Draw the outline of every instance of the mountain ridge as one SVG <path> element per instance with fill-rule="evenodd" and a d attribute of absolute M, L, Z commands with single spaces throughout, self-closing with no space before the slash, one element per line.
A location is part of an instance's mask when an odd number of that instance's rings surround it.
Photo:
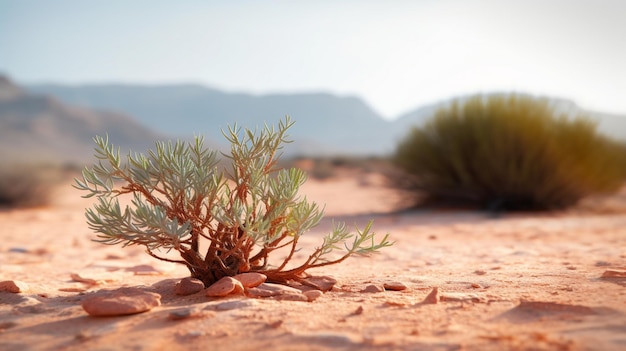
<path fill-rule="evenodd" d="M 124 85 L 86 85 L 74 87 L 49 85 L 26 86 L 32 92 L 53 95 L 66 102 L 90 108 L 103 108 L 121 111 L 133 116 L 143 123 L 176 137 L 189 137 L 194 134 L 201 134 L 218 143 L 223 141 L 222 131 L 235 124 L 242 127 L 251 128 L 274 124 L 286 115 L 290 115 L 297 122 L 288 132 L 295 141 L 290 147 L 297 153 L 305 155 L 318 154 L 366 154 L 386 152 L 390 149 L 389 143 L 373 141 L 373 137 L 389 124 L 361 100 L 353 96 L 341 97 L 326 93 L 279 94 L 255 95 L 244 93 L 228 93 L 195 85 L 142 86 Z"/>
<path fill-rule="evenodd" d="M 411 127 L 421 125 L 441 108 L 454 99 L 444 100 L 408 111 L 393 120 L 386 120 L 372 109 L 366 102 L 356 96 L 339 96 L 322 92 L 258 95 L 236 92 L 227 92 L 197 84 L 150 85 L 109 83 L 105 84 L 62 85 L 54 84 L 26 85 L 25 89 L 32 94 L 53 96 L 65 103 L 91 109 L 119 111 L 134 118 L 138 122 L 167 137 L 189 139 L 194 135 L 202 135 L 218 148 L 224 150 L 227 146 L 221 131 L 232 125 L 248 128 L 262 128 L 264 123 L 271 126 L 288 114 L 297 122 L 288 134 L 295 141 L 284 149 L 286 156 L 371 155 L 387 155 L 393 152 L 397 143 Z M 556 105 L 566 110 L 574 109 L 587 112 L 598 121 L 598 130 L 612 137 L 626 140 L 626 116 L 598 113 L 581 110 L 572 100 L 547 97 Z"/>
<path fill-rule="evenodd" d="M 50 96 L 29 93 L 5 77 L 0 77 L 0 149 L 3 159 L 22 162 L 59 162 L 82 163 L 93 158 L 93 137 L 97 135 L 108 136 L 112 143 L 124 149 L 144 150 L 153 145 L 154 140 L 163 139 L 164 135 L 153 131 L 137 122 L 132 118 L 121 113 L 108 111 L 99 111 L 68 105 Z"/>

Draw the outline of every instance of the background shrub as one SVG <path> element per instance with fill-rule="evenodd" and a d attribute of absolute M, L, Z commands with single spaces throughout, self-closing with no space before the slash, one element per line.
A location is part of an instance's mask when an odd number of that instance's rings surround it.
<path fill-rule="evenodd" d="M 30 207 L 48 205 L 56 187 L 63 178 L 63 170 L 61 166 L 49 164 L 33 163 L 28 163 L 4 160 L 0 166 L 0 207 Z"/>
<path fill-rule="evenodd" d="M 493 209 L 504 208 L 536 208 L 540 209 L 561 208 L 575 204 L 581 198 L 594 193 L 611 192 L 619 188 L 625 179 L 624 146 L 596 132 L 596 124 L 585 114 L 571 116 L 556 113 L 551 107 L 548 99 L 534 98 L 530 96 L 513 94 L 509 95 L 474 96 L 467 99 L 454 101 L 446 108 L 439 109 L 434 118 L 420 128 L 414 127 L 398 145 L 395 156 L 395 162 L 415 178 L 415 186 L 424 191 L 431 197 L 469 200 Z"/>

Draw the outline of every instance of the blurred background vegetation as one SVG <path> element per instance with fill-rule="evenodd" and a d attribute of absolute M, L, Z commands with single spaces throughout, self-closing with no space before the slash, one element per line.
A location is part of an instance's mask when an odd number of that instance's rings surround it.
<path fill-rule="evenodd" d="M 289 144 L 284 150 L 283 167 L 295 166 L 304 169 L 311 178 L 323 181 L 334 177 L 376 172 L 385 176 L 391 185 L 418 201 L 432 205 L 434 201 L 461 202 L 488 209 L 554 209 L 570 207 L 589 195 L 612 193 L 620 188 L 626 178 L 626 145 L 598 131 L 594 115 L 558 99 L 542 98 L 518 94 L 490 94 L 458 98 L 422 109 L 416 113 L 394 121 L 387 121 L 357 112 L 338 109 L 336 114 L 321 114 L 318 119 L 302 120 L 308 140 L 303 144 Z M 58 184 L 67 185 L 83 166 L 94 162 L 92 136 L 107 135 L 122 152 L 142 152 L 153 147 L 156 140 L 169 140 L 175 136 L 153 131 L 154 123 L 140 123 L 128 115 L 116 112 L 89 109 L 64 103 L 51 96 L 29 93 L 5 78 L 0 79 L 0 207 L 40 206 L 48 204 Z M 329 152 L 328 143 L 319 138 L 330 128 L 352 138 L 345 137 L 344 144 L 337 144 Z M 357 152 L 344 145 L 352 145 L 357 138 L 368 146 Z M 326 111 L 337 102 L 342 106 L 346 101 L 327 99 Z M 211 147 L 224 151 L 217 139 L 208 139 Z M 216 126 L 226 121 L 207 119 L 203 124 Z M 340 118 L 346 114 L 352 115 L 348 120 Z M 615 124 L 614 130 L 624 130 Z M 384 146 L 395 143 L 393 149 Z M 377 154 L 366 150 L 378 149 Z M 293 135 L 294 140 L 303 135 Z"/>
<path fill-rule="evenodd" d="M 550 100 L 517 94 L 477 95 L 469 98 L 453 100 L 448 107 L 439 109 L 433 118 L 422 127 L 414 127 L 399 144 L 394 157 L 395 163 L 409 174 L 413 190 L 424 192 L 432 200 L 453 200 L 471 202 L 492 210 L 507 209 L 554 209 L 572 206 L 585 197 L 593 194 L 614 192 L 620 188 L 626 178 L 626 148 L 624 144 L 609 138 L 596 131 L 596 123 L 587 115 L 580 113 L 573 115 L 556 111 L 550 104 Z"/>
<path fill-rule="evenodd" d="M 31 162 L 5 157 L 0 164 L 0 208 L 20 208 L 46 206 L 50 203 L 55 192 L 61 184 L 66 184 L 66 180 L 70 179 L 70 174 L 75 174 L 76 169 L 70 165 L 64 165 L 54 162 Z"/>

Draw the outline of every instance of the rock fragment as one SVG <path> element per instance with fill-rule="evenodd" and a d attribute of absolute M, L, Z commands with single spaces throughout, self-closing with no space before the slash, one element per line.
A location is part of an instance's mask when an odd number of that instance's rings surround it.
<path fill-rule="evenodd" d="M 559 313 L 566 314 L 593 315 L 598 313 L 592 308 L 587 306 L 579 305 L 557 303 L 553 302 L 521 300 L 519 304 L 515 309 L 525 311 L 532 311 L 542 315 L 544 313 L 555 314 Z"/>
<path fill-rule="evenodd" d="M 359 315 L 363 314 L 364 310 L 363 306 L 359 306 L 356 310 L 351 313 L 351 315 L 356 316 L 354 315 Z"/>
<path fill-rule="evenodd" d="M 223 297 L 232 294 L 239 294 L 244 292 L 244 288 L 241 282 L 231 277 L 224 277 L 215 283 L 210 286 L 205 290 L 206 296 L 211 297 Z"/>
<path fill-rule="evenodd" d="M 246 272 L 248 273 L 243 273 L 233 276 L 233 278 L 239 281 L 246 288 L 253 288 L 258 286 L 266 281 L 267 276 L 263 274 L 254 272 Z"/>
<path fill-rule="evenodd" d="M 438 293 L 438 287 L 433 287 L 432 291 L 428 294 L 422 302 L 422 304 L 437 304 L 439 300 Z"/>
<path fill-rule="evenodd" d="M 314 288 L 323 292 L 330 291 L 334 286 L 337 282 L 337 280 L 331 277 L 325 276 L 311 276 L 303 280 L 304 284 Z"/>
<path fill-rule="evenodd" d="M 160 301 L 161 295 L 156 293 L 146 291 L 136 288 L 121 288 L 116 290 L 97 293 L 93 296 L 86 298 L 82 303 L 83 308 L 90 316 L 119 316 L 139 313 L 148 311 L 155 307 L 160 306 Z"/>
<path fill-rule="evenodd" d="M 248 291 L 257 291 L 262 290 L 268 293 L 266 296 L 270 296 L 275 295 L 291 293 L 294 294 L 302 293 L 301 290 L 291 287 L 279 284 L 267 283 L 263 283 L 253 289 L 248 289 Z"/>
<path fill-rule="evenodd" d="M 301 301 L 309 301 L 309 297 L 300 290 L 287 286 L 278 284 L 266 283 L 261 283 L 258 287 L 247 289 L 246 293 L 250 297 L 259 297 L 272 298 L 278 300 Z"/>
<path fill-rule="evenodd" d="M 0 291 L 14 293 L 21 293 L 26 292 L 29 288 L 27 283 L 16 280 L 9 280 L 7 281 L 1 281 L 0 284 Z"/>
<path fill-rule="evenodd" d="M 389 281 L 391 282 L 385 282 L 383 285 L 384 289 L 386 290 L 397 291 L 402 291 L 407 289 L 407 286 L 401 282 L 393 281 Z"/>
<path fill-rule="evenodd" d="M 169 320 L 173 320 L 175 321 L 193 318 L 197 318 L 206 316 L 207 314 L 212 312 L 203 311 L 197 308 L 183 308 L 174 310 L 169 313 L 168 318 Z"/>
<path fill-rule="evenodd" d="M 440 301 L 451 302 L 483 302 L 484 299 L 475 294 L 471 293 L 446 293 L 441 295 L 440 300 Z"/>
<path fill-rule="evenodd" d="M 182 279 L 176 284 L 175 291 L 177 295 L 185 296 L 194 294 L 199 292 L 203 290 L 204 286 L 203 282 L 195 278 L 188 277 Z"/>
<path fill-rule="evenodd" d="M 308 290 L 310 291 L 305 291 L 304 290 L 303 295 L 306 296 L 308 301 L 311 302 L 323 295 L 323 292 L 319 290 Z"/>
<path fill-rule="evenodd" d="M 626 278 L 626 270 L 622 270 L 610 269 L 608 270 L 607 270 L 602 274 L 601 278 Z"/>
<path fill-rule="evenodd" d="M 106 282 L 102 280 L 98 280 L 84 277 L 77 273 L 71 273 L 70 276 L 72 280 L 73 281 L 95 286 L 96 285 L 100 285 L 105 283 Z"/>
<path fill-rule="evenodd" d="M 360 291 L 360 292 L 365 293 L 376 293 L 385 291 L 385 288 L 381 285 L 373 284 L 371 284 L 369 285 Z"/>

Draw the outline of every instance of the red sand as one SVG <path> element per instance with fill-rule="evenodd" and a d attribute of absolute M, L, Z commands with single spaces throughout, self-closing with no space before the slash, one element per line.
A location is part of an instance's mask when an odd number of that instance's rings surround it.
<path fill-rule="evenodd" d="M 79 198 L 82 193 L 67 186 L 61 188 L 54 205 L 47 208 L 0 211 L 0 281 L 14 280 L 27 283 L 29 289 L 22 293 L 0 292 L 0 350 L 414 350 L 626 350 L 626 278 L 618 276 L 626 270 L 626 193 L 598 202 L 589 202 L 569 211 L 546 214 L 506 214 L 496 219 L 476 211 L 440 210 L 401 211 L 399 191 L 385 187 L 379 175 L 348 173 L 326 181 L 309 180 L 301 190 L 308 198 L 326 206 L 327 216 L 320 226 L 303 237 L 300 258 L 315 247 L 335 219 L 363 227 L 371 217 L 379 234 L 389 233 L 396 245 L 370 257 L 354 257 L 343 263 L 310 272 L 319 275 L 329 275 L 339 280 L 334 289 L 312 302 L 279 301 L 233 296 L 219 299 L 206 297 L 201 293 L 181 298 L 173 293 L 173 284 L 188 273 L 185 267 L 154 260 L 137 247 L 105 246 L 91 241 L 95 236 L 86 226 L 83 213 L 92 201 Z M 141 287 L 162 294 L 162 305 L 142 314 L 101 318 L 87 316 L 80 303 L 91 292 L 124 286 Z M 368 286 L 396 281 L 406 284 L 407 291 L 360 292 Z M 172 321 L 170 312 L 189 308 L 193 316 Z M 436 286 L 438 294 L 424 301 Z"/>

